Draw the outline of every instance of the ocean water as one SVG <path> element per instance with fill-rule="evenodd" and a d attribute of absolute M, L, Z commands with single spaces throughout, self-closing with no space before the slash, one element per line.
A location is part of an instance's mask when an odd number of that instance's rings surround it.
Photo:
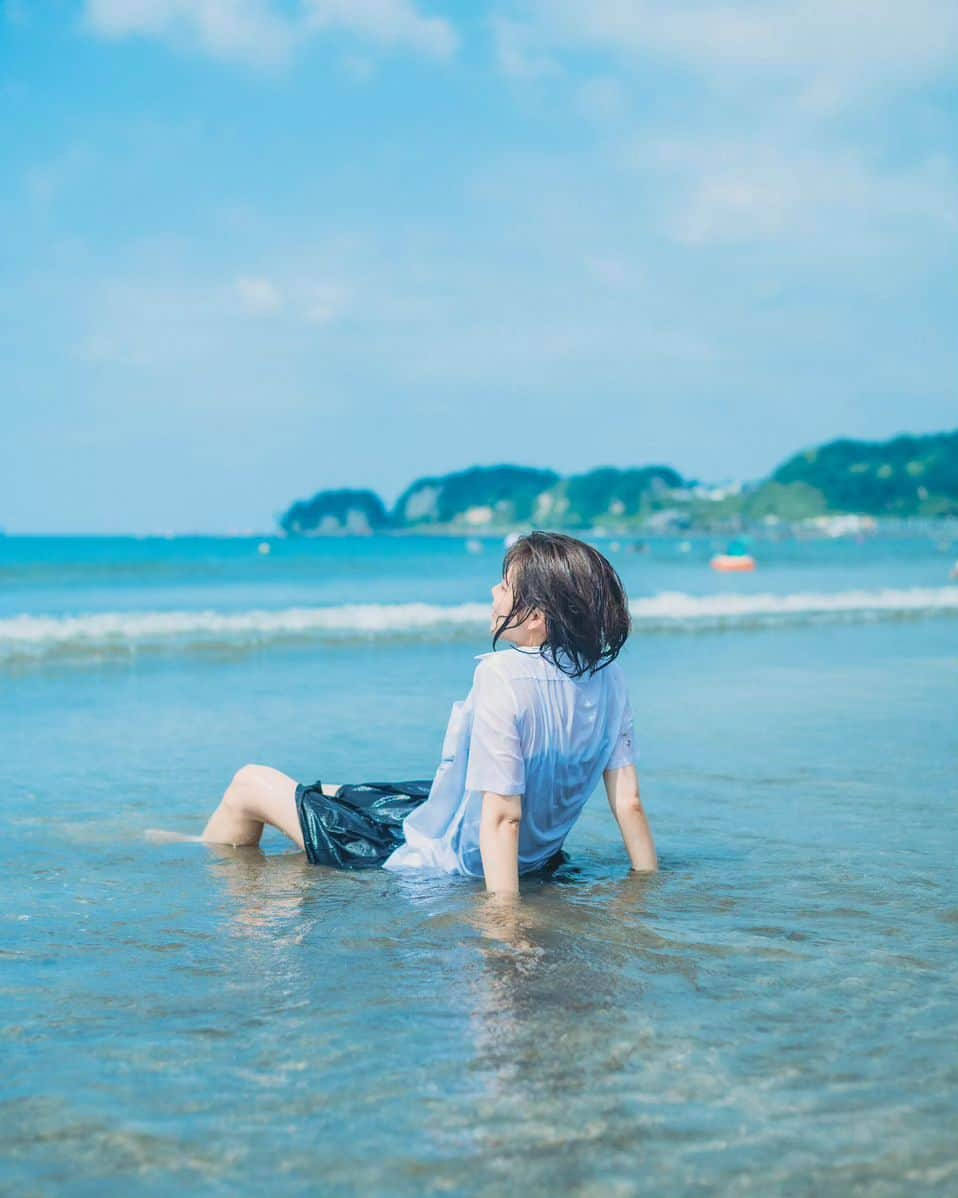
<path fill-rule="evenodd" d="M 566 845 L 571 860 L 550 879 L 525 880 L 519 916 L 504 922 L 471 880 L 313 869 L 279 834 L 267 833 L 261 850 L 147 842 L 148 826 L 197 832 L 239 764 L 262 761 L 307 782 L 427 777 L 433 770 L 450 704 L 467 692 L 476 654 L 487 650 L 489 587 L 500 577 L 501 543 L 405 537 L 310 541 L 112 539 L 0 538 L 0 924 L 1 1190 L 12 1194 L 531 1195 L 958 1195 L 958 585 L 948 579 L 958 543 L 944 536 L 756 544 L 755 575 L 716 576 L 707 565 L 719 542 L 656 540 L 643 552 L 601 541 L 631 594 L 635 629 L 623 656 L 635 709 L 640 777 L 662 867 L 653 877 L 631 874 L 603 795 L 596 793 Z"/>

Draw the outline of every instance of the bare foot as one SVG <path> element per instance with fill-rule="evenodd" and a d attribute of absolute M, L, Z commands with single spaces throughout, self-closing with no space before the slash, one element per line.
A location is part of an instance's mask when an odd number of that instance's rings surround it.
<path fill-rule="evenodd" d="M 185 842 L 198 843 L 204 843 L 201 835 L 189 835 L 169 830 L 159 829 L 147 829 L 144 833 L 145 838 L 153 843 L 161 844 Z"/>

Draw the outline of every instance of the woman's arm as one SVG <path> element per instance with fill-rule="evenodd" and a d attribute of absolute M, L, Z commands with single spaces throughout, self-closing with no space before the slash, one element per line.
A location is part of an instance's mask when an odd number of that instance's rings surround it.
<path fill-rule="evenodd" d="M 610 806 L 620 829 L 633 869 L 640 871 L 657 871 L 657 856 L 651 832 L 640 797 L 638 775 L 634 764 L 628 764 L 617 768 L 606 770 L 603 776 Z"/>
<path fill-rule="evenodd" d="M 518 895 L 518 856 L 519 834 L 522 810 L 522 795 L 504 795 L 493 792 L 484 792 L 480 823 L 480 849 L 487 891 L 505 895 Z"/>

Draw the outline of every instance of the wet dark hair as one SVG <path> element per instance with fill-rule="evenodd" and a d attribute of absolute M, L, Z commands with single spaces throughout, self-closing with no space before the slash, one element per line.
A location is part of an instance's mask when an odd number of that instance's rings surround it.
<path fill-rule="evenodd" d="M 560 533 L 534 531 L 516 540 L 505 553 L 502 569 L 503 581 L 514 566 L 512 609 L 493 635 L 493 650 L 503 632 L 521 625 L 536 608 L 546 617 L 547 638 L 539 652 L 570 677 L 591 676 L 618 657 L 632 627 L 625 590 L 616 570 L 600 552 L 582 541 Z"/>

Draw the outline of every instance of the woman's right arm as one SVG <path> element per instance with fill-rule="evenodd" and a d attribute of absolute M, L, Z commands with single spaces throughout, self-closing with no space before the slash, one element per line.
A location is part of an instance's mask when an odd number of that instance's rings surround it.
<path fill-rule="evenodd" d="M 504 795 L 493 792 L 484 792 L 480 822 L 480 851 L 487 891 L 501 895 L 518 896 L 519 890 L 518 855 L 519 835 L 522 812 L 522 795 Z"/>
<path fill-rule="evenodd" d="M 620 829 L 633 869 L 648 872 L 657 870 L 657 856 L 649 824 L 641 801 L 637 771 L 634 763 L 605 770 L 603 776 L 610 807 Z"/>

